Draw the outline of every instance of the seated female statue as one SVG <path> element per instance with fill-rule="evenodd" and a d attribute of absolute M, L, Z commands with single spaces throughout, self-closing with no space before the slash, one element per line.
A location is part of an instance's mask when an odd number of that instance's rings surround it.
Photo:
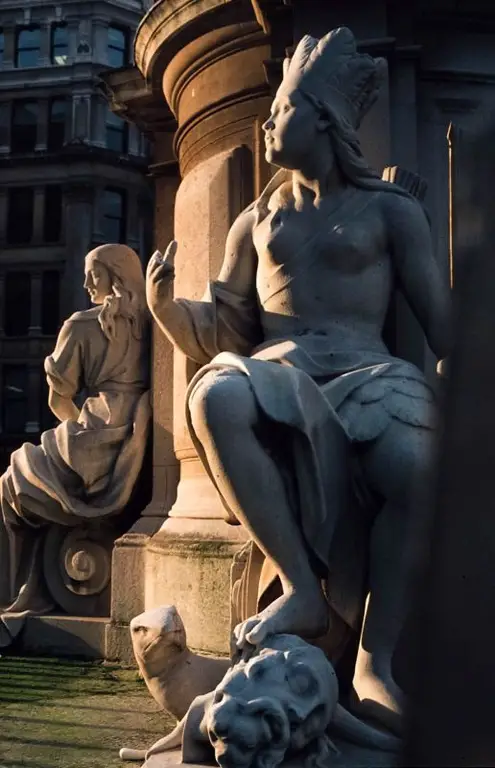
<path fill-rule="evenodd" d="M 61 423 L 42 434 L 40 446 L 26 443 L 12 454 L 10 466 L 0 479 L 0 612 L 5 615 L 27 611 L 42 612 L 50 605 L 39 567 L 41 532 L 50 522 L 75 527 L 83 521 L 115 515 L 125 509 L 142 465 L 150 419 L 148 318 L 143 271 L 137 254 L 125 245 L 108 244 L 95 248 L 85 258 L 85 286 L 95 307 L 72 315 L 61 327 L 54 352 L 45 362 L 50 408 Z M 80 409 L 74 400 L 79 394 L 85 400 Z"/>
<path fill-rule="evenodd" d="M 368 583 L 370 592 L 355 670 L 354 688 L 362 709 L 396 725 L 403 695 L 392 672 L 392 657 L 408 610 L 414 548 L 421 536 L 422 516 L 411 502 L 411 493 L 425 482 L 430 463 L 435 414 L 434 391 L 418 368 L 390 354 L 382 335 L 387 310 L 396 286 L 400 286 L 424 331 L 430 347 L 439 359 L 448 354 L 450 342 L 450 298 L 447 276 L 441 273 L 433 255 L 429 224 L 420 203 L 399 186 L 382 180 L 363 159 L 355 129 L 376 98 L 385 72 L 385 61 L 358 53 L 351 31 L 340 27 L 319 40 L 305 36 L 287 66 L 265 127 L 266 159 L 281 168 L 255 203 L 240 214 L 229 232 L 223 268 L 202 303 L 172 297 L 174 242 L 163 259 L 156 255 L 148 265 L 147 300 L 159 327 L 184 353 L 204 366 L 191 383 L 186 399 L 189 425 L 197 450 L 232 519 L 242 523 L 280 575 L 284 594 L 235 630 L 238 646 L 261 644 L 269 634 L 290 633 L 316 638 L 327 631 L 337 613 L 349 624 L 359 619 L 349 608 L 353 597 L 336 584 L 330 553 L 338 520 L 347 517 L 350 461 L 357 463 L 368 487 L 381 498 L 380 510 L 371 522 Z M 268 444 L 270 435 L 283 445 L 289 472 Z M 320 584 L 327 577 L 326 591 Z"/>

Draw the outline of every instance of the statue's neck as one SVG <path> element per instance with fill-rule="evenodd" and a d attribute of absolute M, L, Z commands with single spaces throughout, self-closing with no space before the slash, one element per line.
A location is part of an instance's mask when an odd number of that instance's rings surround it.
<path fill-rule="evenodd" d="M 301 210 L 308 205 L 319 207 L 323 199 L 328 197 L 337 195 L 341 192 L 348 186 L 339 169 L 334 166 L 328 169 L 322 168 L 313 173 L 298 171 L 294 171 L 292 176 L 293 192 L 296 208 Z"/>

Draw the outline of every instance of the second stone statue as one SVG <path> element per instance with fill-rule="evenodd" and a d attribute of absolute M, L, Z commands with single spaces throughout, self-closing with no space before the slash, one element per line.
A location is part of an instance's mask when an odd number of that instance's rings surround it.
<path fill-rule="evenodd" d="M 151 413 L 149 397 L 149 315 L 145 298 L 145 282 L 140 260 L 133 250 L 119 243 L 99 246 L 88 254 L 85 261 L 85 287 L 95 308 L 73 314 L 62 326 L 53 354 L 45 360 L 45 369 L 49 387 L 49 406 L 61 424 L 43 434 L 40 445 L 25 444 L 12 454 L 9 468 L 0 479 L 0 646 L 9 644 L 20 629 L 25 615 L 47 612 L 57 602 L 50 590 L 50 576 L 43 561 L 44 534 L 51 524 L 75 530 L 82 524 L 114 517 L 126 508 L 141 470 L 147 442 Z M 75 546 L 78 537 L 74 537 L 74 546 L 65 553 L 68 581 L 72 570 L 98 568 L 99 540 L 89 544 L 96 557 Z M 58 553 L 54 553 L 51 569 L 58 569 Z M 94 577 L 104 581 L 105 574 L 94 573 Z M 75 584 L 80 576 L 74 572 Z"/>

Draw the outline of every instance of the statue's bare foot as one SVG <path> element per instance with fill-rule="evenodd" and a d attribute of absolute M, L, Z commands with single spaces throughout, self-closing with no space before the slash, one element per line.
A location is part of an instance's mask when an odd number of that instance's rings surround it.
<path fill-rule="evenodd" d="M 403 734 L 403 716 L 405 704 L 405 694 L 393 679 L 390 673 L 381 675 L 368 671 L 354 678 L 354 692 L 351 702 L 351 709 L 355 715 L 372 720 L 392 731 L 399 736 Z"/>
<path fill-rule="evenodd" d="M 238 625 L 234 630 L 235 643 L 238 649 L 244 649 L 246 645 L 259 646 L 268 636 L 276 634 L 293 634 L 310 639 L 322 636 L 328 630 L 329 614 L 329 607 L 321 590 L 317 589 L 309 594 L 307 590 L 293 590 L 281 596 L 255 616 Z"/>

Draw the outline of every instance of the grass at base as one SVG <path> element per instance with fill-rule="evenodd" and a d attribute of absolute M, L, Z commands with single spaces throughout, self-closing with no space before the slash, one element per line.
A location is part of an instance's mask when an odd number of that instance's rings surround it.
<path fill-rule="evenodd" d="M 114 768 L 140 764 L 122 763 L 118 756 L 120 747 L 146 748 L 172 728 L 175 721 L 160 711 L 135 671 L 97 663 L 40 658 L 22 658 L 3 656 L 0 660 L 0 768 Z"/>

